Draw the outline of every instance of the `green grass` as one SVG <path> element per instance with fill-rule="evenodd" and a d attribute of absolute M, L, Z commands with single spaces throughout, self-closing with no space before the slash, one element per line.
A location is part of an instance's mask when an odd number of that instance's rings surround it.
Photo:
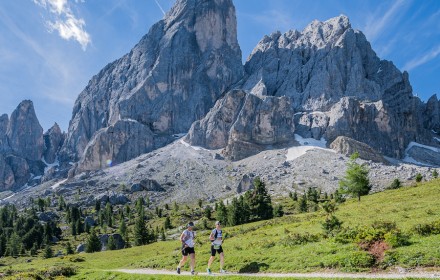
<path fill-rule="evenodd" d="M 300 245 L 285 246 L 286 237 L 295 233 L 322 234 L 321 223 L 324 219 L 322 211 L 297 215 L 291 215 L 267 221 L 262 221 L 224 229 L 229 235 L 224 244 L 226 264 L 226 270 L 237 272 L 307 272 L 333 269 L 343 271 L 371 271 L 372 256 L 353 243 L 341 244 L 329 239 L 325 239 Z M 361 201 L 350 200 L 340 206 L 335 215 L 347 226 L 368 226 L 377 221 L 392 221 L 406 233 L 411 233 L 411 245 L 388 250 L 383 261 L 378 267 L 400 266 L 409 268 L 418 267 L 440 267 L 440 234 L 423 237 L 413 234 L 411 230 L 415 225 L 440 220 L 440 179 L 414 187 L 404 187 L 400 189 L 387 191 L 363 197 Z M 78 272 L 74 279 L 175 279 L 168 276 L 164 277 L 128 276 L 114 272 L 103 271 L 122 268 L 157 268 L 174 270 L 181 257 L 179 241 L 165 241 L 145 246 L 116 251 L 110 251 L 91 254 L 82 254 L 45 260 L 37 258 L 8 258 L 0 259 L 0 273 L 9 270 L 13 271 L 36 272 L 52 267 L 75 266 Z M 209 257 L 208 231 L 198 231 L 197 270 L 204 271 Z M 219 268 L 217 259 L 212 268 L 215 272 Z M 73 262 L 72 259 L 83 258 L 84 262 Z M 227 277 L 227 279 L 243 279 L 239 277 Z"/>

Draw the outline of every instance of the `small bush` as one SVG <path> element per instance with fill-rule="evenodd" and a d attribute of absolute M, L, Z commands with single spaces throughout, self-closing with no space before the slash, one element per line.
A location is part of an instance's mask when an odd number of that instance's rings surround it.
<path fill-rule="evenodd" d="M 342 265 L 343 267 L 348 268 L 356 269 L 361 268 L 367 268 L 371 267 L 375 264 L 375 260 L 373 256 L 366 252 L 362 251 L 355 251 L 348 257 L 343 260 Z"/>
<path fill-rule="evenodd" d="M 394 248 L 399 247 L 410 245 L 410 240 L 409 242 L 410 236 L 408 235 L 403 233 L 399 230 L 394 230 L 385 234 L 384 237 L 385 242 Z"/>
<path fill-rule="evenodd" d="M 413 227 L 412 231 L 419 235 L 423 236 L 427 236 L 436 234 L 440 234 L 440 220 L 425 224 L 417 224 L 417 225 Z"/>
<path fill-rule="evenodd" d="M 399 179 L 395 178 L 397 179 L 394 179 L 390 186 L 386 189 L 398 189 L 402 187 L 402 185 Z"/>
<path fill-rule="evenodd" d="M 322 223 L 322 227 L 324 231 L 325 236 L 334 236 L 341 230 L 342 222 L 335 216 L 331 215 L 330 217 L 326 219 L 324 223 Z"/>
<path fill-rule="evenodd" d="M 437 179 L 439 174 L 437 170 L 435 168 L 434 171 L 432 173 L 433 178 L 436 179 Z"/>
<path fill-rule="evenodd" d="M 76 274 L 77 270 L 75 267 L 69 266 L 58 266 L 56 267 L 52 267 L 50 268 L 44 273 L 45 277 L 50 278 L 62 276 L 68 277 L 72 276 Z"/>
<path fill-rule="evenodd" d="M 311 234 L 307 232 L 303 234 L 296 233 L 292 234 L 290 234 L 279 241 L 280 245 L 288 247 L 292 247 L 292 246 L 304 244 L 308 243 L 317 242 L 320 240 L 320 236 L 318 235 Z"/>
<path fill-rule="evenodd" d="M 72 262 L 85 262 L 85 259 L 82 257 L 72 256 L 74 257 L 70 257 L 69 261 Z"/>
<path fill-rule="evenodd" d="M 415 178 L 416 182 L 421 182 L 423 178 L 423 176 L 419 173 L 418 173 Z"/>

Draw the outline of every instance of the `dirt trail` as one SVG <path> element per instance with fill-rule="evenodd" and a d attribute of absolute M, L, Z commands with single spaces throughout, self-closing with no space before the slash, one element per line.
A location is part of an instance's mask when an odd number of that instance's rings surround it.
<path fill-rule="evenodd" d="M 365 278 L 374 279 L 378 278 L 385 279 L 393 279 L 416 278 L 440 278 L 440 271 L 436 272 L 416 271 L 418 272 L 408 272 L 402 271 L 401 273 L 397 272 L 391 273 L 349 273 L 327 272 L 305 273 L 260 273 L 256 274 L 242 273 L 227 273 L 226 275 L 253 277 L 268 277 L 279 278 L 284 277 L 307 278 L 354 278 L 352 279 L 361 278 Z M 159 270 L 145 268 L 143 269 L 123 269 L 113 270 L 115 271 L 132 274 L 159 275 L 177 275 L 175 271 Z M 181 275 L 190 275 L 190 272 L 182 271 Z M 207 276 L 207 273 L 198 273 L 199 276 Z M 214 273 L 213 276 L 220 276 L 225 274 Z"/>

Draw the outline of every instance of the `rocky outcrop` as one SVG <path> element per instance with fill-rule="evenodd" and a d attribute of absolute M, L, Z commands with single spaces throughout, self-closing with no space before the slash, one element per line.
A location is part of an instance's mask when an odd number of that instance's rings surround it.
<path fill-rule="evenodd" d="M 0 117 L 0 191 L 7 190 L 12 190 L 25 185 L 31 178 L 31 174 L 34 174 L 35 176 L 43 174 L 45 165 L 41 161 L 44 146 L 43 139 L 43 130 L 39 123 L 35 113 L 32 101 L 26 100 L 21 102 L 11 115 L 10 120 L 6 114 Z"/>
<path fill-rule="evenodd" d="M 235 9 L 231 0 L 204 1 L 200 0 L 178 0 L 169 13 L 151 28 L 149 32 L 127 55 L 105 67 L 98 75 L 94 76 L 75 103 L 72 117 L 62 155 L 62 160 L 79 160 L 82 155 L 86 156 L 87 168 L 102 168 L 101 158 L 87 157 L 96 153 L 96 146 L 127 146 L 143 147 L 124 156 L 116 149 L 106 149 L 106 158 L 116 161 L 132 158 L 151 149 L 163 146 L 174 139 L 172 135 L 188 131 L 192 123 L 205 115 L 225 90 L 241 79 L 243 72 L 241 61 L 241 53 L 237 40 Z M 138 137 L 125 137 L 127 142 L 113 143 L 122 140 L 108 135 L 108 127 L 117 126 L 119 121 L 127 122 L 132 120 L 137 123 L 136 130 L 146 132 Z M 131 125 L 123 125 L 131 131 L 123 131 L 122 134 L 134 136 Z M 145 136 L 149 144 L 145 146 Z"/>
<path fill-rule="evenodd" d="M 9 141 L 7 137 L 7 131 L 9 120 L 8 115 L 6 114 L 4 114 L 0 116 L 0 154 L 5 154 L 9 153 L 11 149 L 10 148 Z"/>
<path fill-rule="evenodd" d="M 102 129 L 96 133 L 93 138 L 89 143 L 81 160 L 78 167 L 79 171 L 102 169 L 103 168 L 124 162 L 141 154 L 151 151 L 154 147 L 154 135 L 148 127 L 134 120 L 125 120 L 116 122 L 114 125 Z"/>
<path fill-rule="evenodd" d="M 228 142 L 230 129 L 237 119 L 247 95 L 245 91 L 239 90 L 234 90 L 227 93 L 223 98 L 218 101 L 215 105 L 203 119 L 195 122 L 192 126 L 184 140 L 192 145 L 204 147 L 210 149 L 218 149 L 225 148 Z"/>
<path fill-rule="evenodd" d="M 57 155 L 57 154 L 63 143 L 64 139 L 64 135 L 61 130 L 57 123 L 56 123 L 43 135 L 45 147 L 43 156 L 46 162 L 50 164 L 55 162 Z"/>
<path fill-rule="evenodd" d="M 235 90 L 227 93 L 224 98 L 218 101 L 212 110 L 208 113 L 206 117 L 200 121 L 195 122 L 184 140 L 194 145 L 214 149 L 225 148 L 224 153 L 227 158 L 234 160 L 239 160 L 263 150 L 269 146 L 289 142 L 293 137 L 294 127 L 294 113 L 289 99 L 285 97 L 261 96 L 261 97 L 239 90 Z"/>
<path fill-rule="evenodd" d="M 15 182 L 14 174 L 10 166 L 6 161 L 3 155 L 1 153 L 0 156 L 0 191 L 4 191 L 9 190 L 14 186 Z"/>
<path fill-rule="evenodd" d="M 409 162 L 420 163 L 429 166 L 440 166 L 440 149 L 436 148 L 428 147 L 420 145 L 410 145 L 407 150 L 406 153 L 407 157 L 411 159 Z"/>
<path fill-rule="evenodd" d="M 44 147 L 43 136 L 43 130 L 36 116 L 32 101 L 26 100 L 21 102 L 11 115 L 8 126 L 7 134 L 12 152 L 16 155 L 23 158 L 36 161 L 41 159 Z"/>
<path fill-rule="evenodd" d="M 436 133 L 440 133 L 440 101 L 438 100 L 436 95 L 432 95 L 427 102 L 423 111 L 424 122 L 424 126 L 426 129 L 435 131 Z"/>
<path fill-rule="evenodd" d="M 371 160 L 377 162 L 387 163 L 383 156 L 379 153 L 366 144 L 344 136 L 339 136 L 330 144 L 330 148 L 341 154 L 348 156 L 352 155 L 353 153 L 357 152 L 359 153 L 359 157 L 365 160 Z"/>

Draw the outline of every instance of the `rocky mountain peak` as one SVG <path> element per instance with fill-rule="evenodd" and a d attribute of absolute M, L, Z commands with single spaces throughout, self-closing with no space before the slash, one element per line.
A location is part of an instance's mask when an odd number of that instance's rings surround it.
<path fill-rule="evenodd" d="M 65 136 L 56 122 L 45 134 L 44 132 L 44 141 L 45 145 L 44 154 L 44 158 L 47 163 L 54 163 L 56 159 L 57 153 L 62 145 L 64 140 Z"/>
<path fill-rule="evenodd" d="M 187 132 L 194 121 L 203 117 L 226 90 L 241 79 L 243 75 L 243 66 L 241 60 L 241 52 L 237 39 L 237 27 L 234 7 L 231 0 L 179 0 L 164 19 L 155 24 L 150 30 L 130 52 L 120 59 L 108 65 L 92 79 L 76 101 L 66 140 L 62 150 L 62 161 L 80 161 L 80 168 L 90 170 L 102 166 L 101 160 L 92 155 L 98 154 L 114 163 L 124 161 L 168 144 L 175 139 L 172 135 Z M 129 148 L 129 155 L 125 154 Z"/>
<path fill-rule="evenodd" d="M 344 15 L 340 15 L 340 16 L 332 18 L 323 22 L 316 20 L 312 22 L 301 32 L 301 36 L 300 43 L 306 46 L 310 46 L 315 47 L 319 49 L 336 43 L 342 34 L 352 27 L 348 18 L 348 17 Z"/>
<path fill-rule="evenodd" d="M 40 160 L 43 152 L 43 130 L 36 116 L 33 104 L 33 102 L 29 100 L 23 100 L 18 106 L 11 115 L 8 125 L 7 132 L 8 140 L 14 154 L 23 158 L 36 161 Z"/>

